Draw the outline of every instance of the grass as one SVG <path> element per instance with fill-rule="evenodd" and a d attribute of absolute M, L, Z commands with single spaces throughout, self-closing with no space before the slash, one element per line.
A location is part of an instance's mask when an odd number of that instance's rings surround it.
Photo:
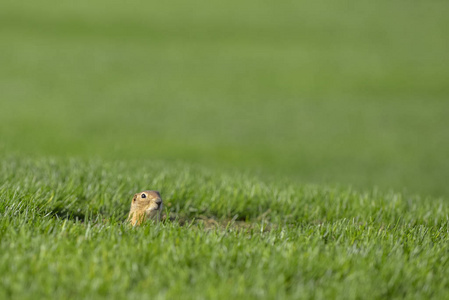
<path fill-rule="evenodd" d="M 33 4 L 6 0 L 0 12 L 2 48 L 0 78 L 0 146 L 8 153 L 42 156 L 123 159 L 168 159 L 198 163 L 212 168 L 229 166 L 296 178 L 299 182 L 352 185 L 361 189 L 369 189 L 374 186 L 436 197 L 449 195 L 449 188 L 445 180 L 449 175 L 448 88 L 449 70 L 447 33 L 449 6 L 445 1 L 416 1 L 412 4 L 404 1 L 358 1 L 350 10 L 342 1 L 287 2 L 272 4 L 249 1 L 225 3 L 193 1 L 187 8 L 183 1 L 153 4 L 137 3 L 126 5 L 112 1 L 79 1 L 75 4 L 66 2 L 40 1 Z"/>
<path fill-rule="evenodd" d="M 448 297 L 449 163 L 449 59 L 448 25 L 449 1 L 359 1 L 350 5 L 341 1 L 322 0 L 310 2 L 224 1 L 171 1 L 166 3 L 98 1 L 50 1 L 21 2 L 5 0 L 0 6 L 0 269 L 0 299 L 57 298 L 248 299 L 365 299 L 441 299 Z M 145 189 L 161 190 L 166 209 L 166 221 L 131 229 L 125 222 L 132 194 Z"/>
<path fill-rule="evenodd" d="M 242 174 L 215 173 L 195 166 L 148 161 L 142 164 L 109 163 L 104 161 L 56 160 L 28 160 L 9 158 L 1 166 L 0 268 L 2 275 L 0 297 L 7 298 L 68 298 L 126 298 L 149 297 L 157 299 L 179 297 L 188 299 L 211 298 L 334 298 L 355 299 L 369 295 L 372 299 L 391 298 L 422 298 L 441 297 L 449 292 L 448 261 L 449 206 L 443 200 L 412 198 L 396 193 L 382 193 L 377 190 L 361 193 L 348 189 L 306 185 L 298 186 L 285 181 L 267 182 Z M 131 228 L 123 223 L 133 192 L 149 186 L 160 186 L 167 207 L 166 213 L 177 217 L 160 224 L 148 224 L 140 228 Z M 214 219 L 225 226 L 208 226 L 200 220 L 200 216 Z M 181 226 L 180 219 L 187 221 Z"/>

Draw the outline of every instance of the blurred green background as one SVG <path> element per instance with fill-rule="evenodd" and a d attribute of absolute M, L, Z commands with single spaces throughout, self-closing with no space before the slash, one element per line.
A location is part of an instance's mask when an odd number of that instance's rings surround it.
<path fill-rule="evenodd" d="M 0 5 L 0 148 L 2 155 L 53 156 L 133 160 L 153 159 L 186 161 L 216 168 L 234 168 L 254 171 L 266 176 L 283 176 L 302 182 L 350 185 L 360 188 L 380 187 L 445 197 L 449 196 L 449 34 L 449 1 L 427 1 L 174 1 L 162 2 L 134 1 L 84 1 L 3 1 Z"/>

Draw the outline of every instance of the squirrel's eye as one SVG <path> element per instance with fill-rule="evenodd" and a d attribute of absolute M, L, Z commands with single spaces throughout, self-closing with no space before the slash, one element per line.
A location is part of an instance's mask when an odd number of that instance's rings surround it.
<path fill-rule="evenodd" d="M 146 198 L 146 196 L 147 195 L 143 194 L 142 193 L 141 198 Z"/>

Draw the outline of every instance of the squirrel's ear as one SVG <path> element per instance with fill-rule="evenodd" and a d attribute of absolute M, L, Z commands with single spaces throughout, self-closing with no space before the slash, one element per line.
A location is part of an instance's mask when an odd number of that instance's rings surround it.
<path fill-rule="evenodd" d="M 132 202 L 136 202 L 138 194 L 135 194 L 133 198 Z"/>

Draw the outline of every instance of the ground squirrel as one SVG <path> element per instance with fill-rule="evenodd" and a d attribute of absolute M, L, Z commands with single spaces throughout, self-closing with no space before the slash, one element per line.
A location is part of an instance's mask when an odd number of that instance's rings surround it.
<path fill-rule="evenodd" d="M 131 202 L 130 212 L 128 217 L 128 221 L 133 225 L 139 225 L 143 222 L 148 219 L 159 221 L 161 216 L 161 213 L 163 205 L 161 196 L 159 191 L 148 190 L 135 194 Z"/>

